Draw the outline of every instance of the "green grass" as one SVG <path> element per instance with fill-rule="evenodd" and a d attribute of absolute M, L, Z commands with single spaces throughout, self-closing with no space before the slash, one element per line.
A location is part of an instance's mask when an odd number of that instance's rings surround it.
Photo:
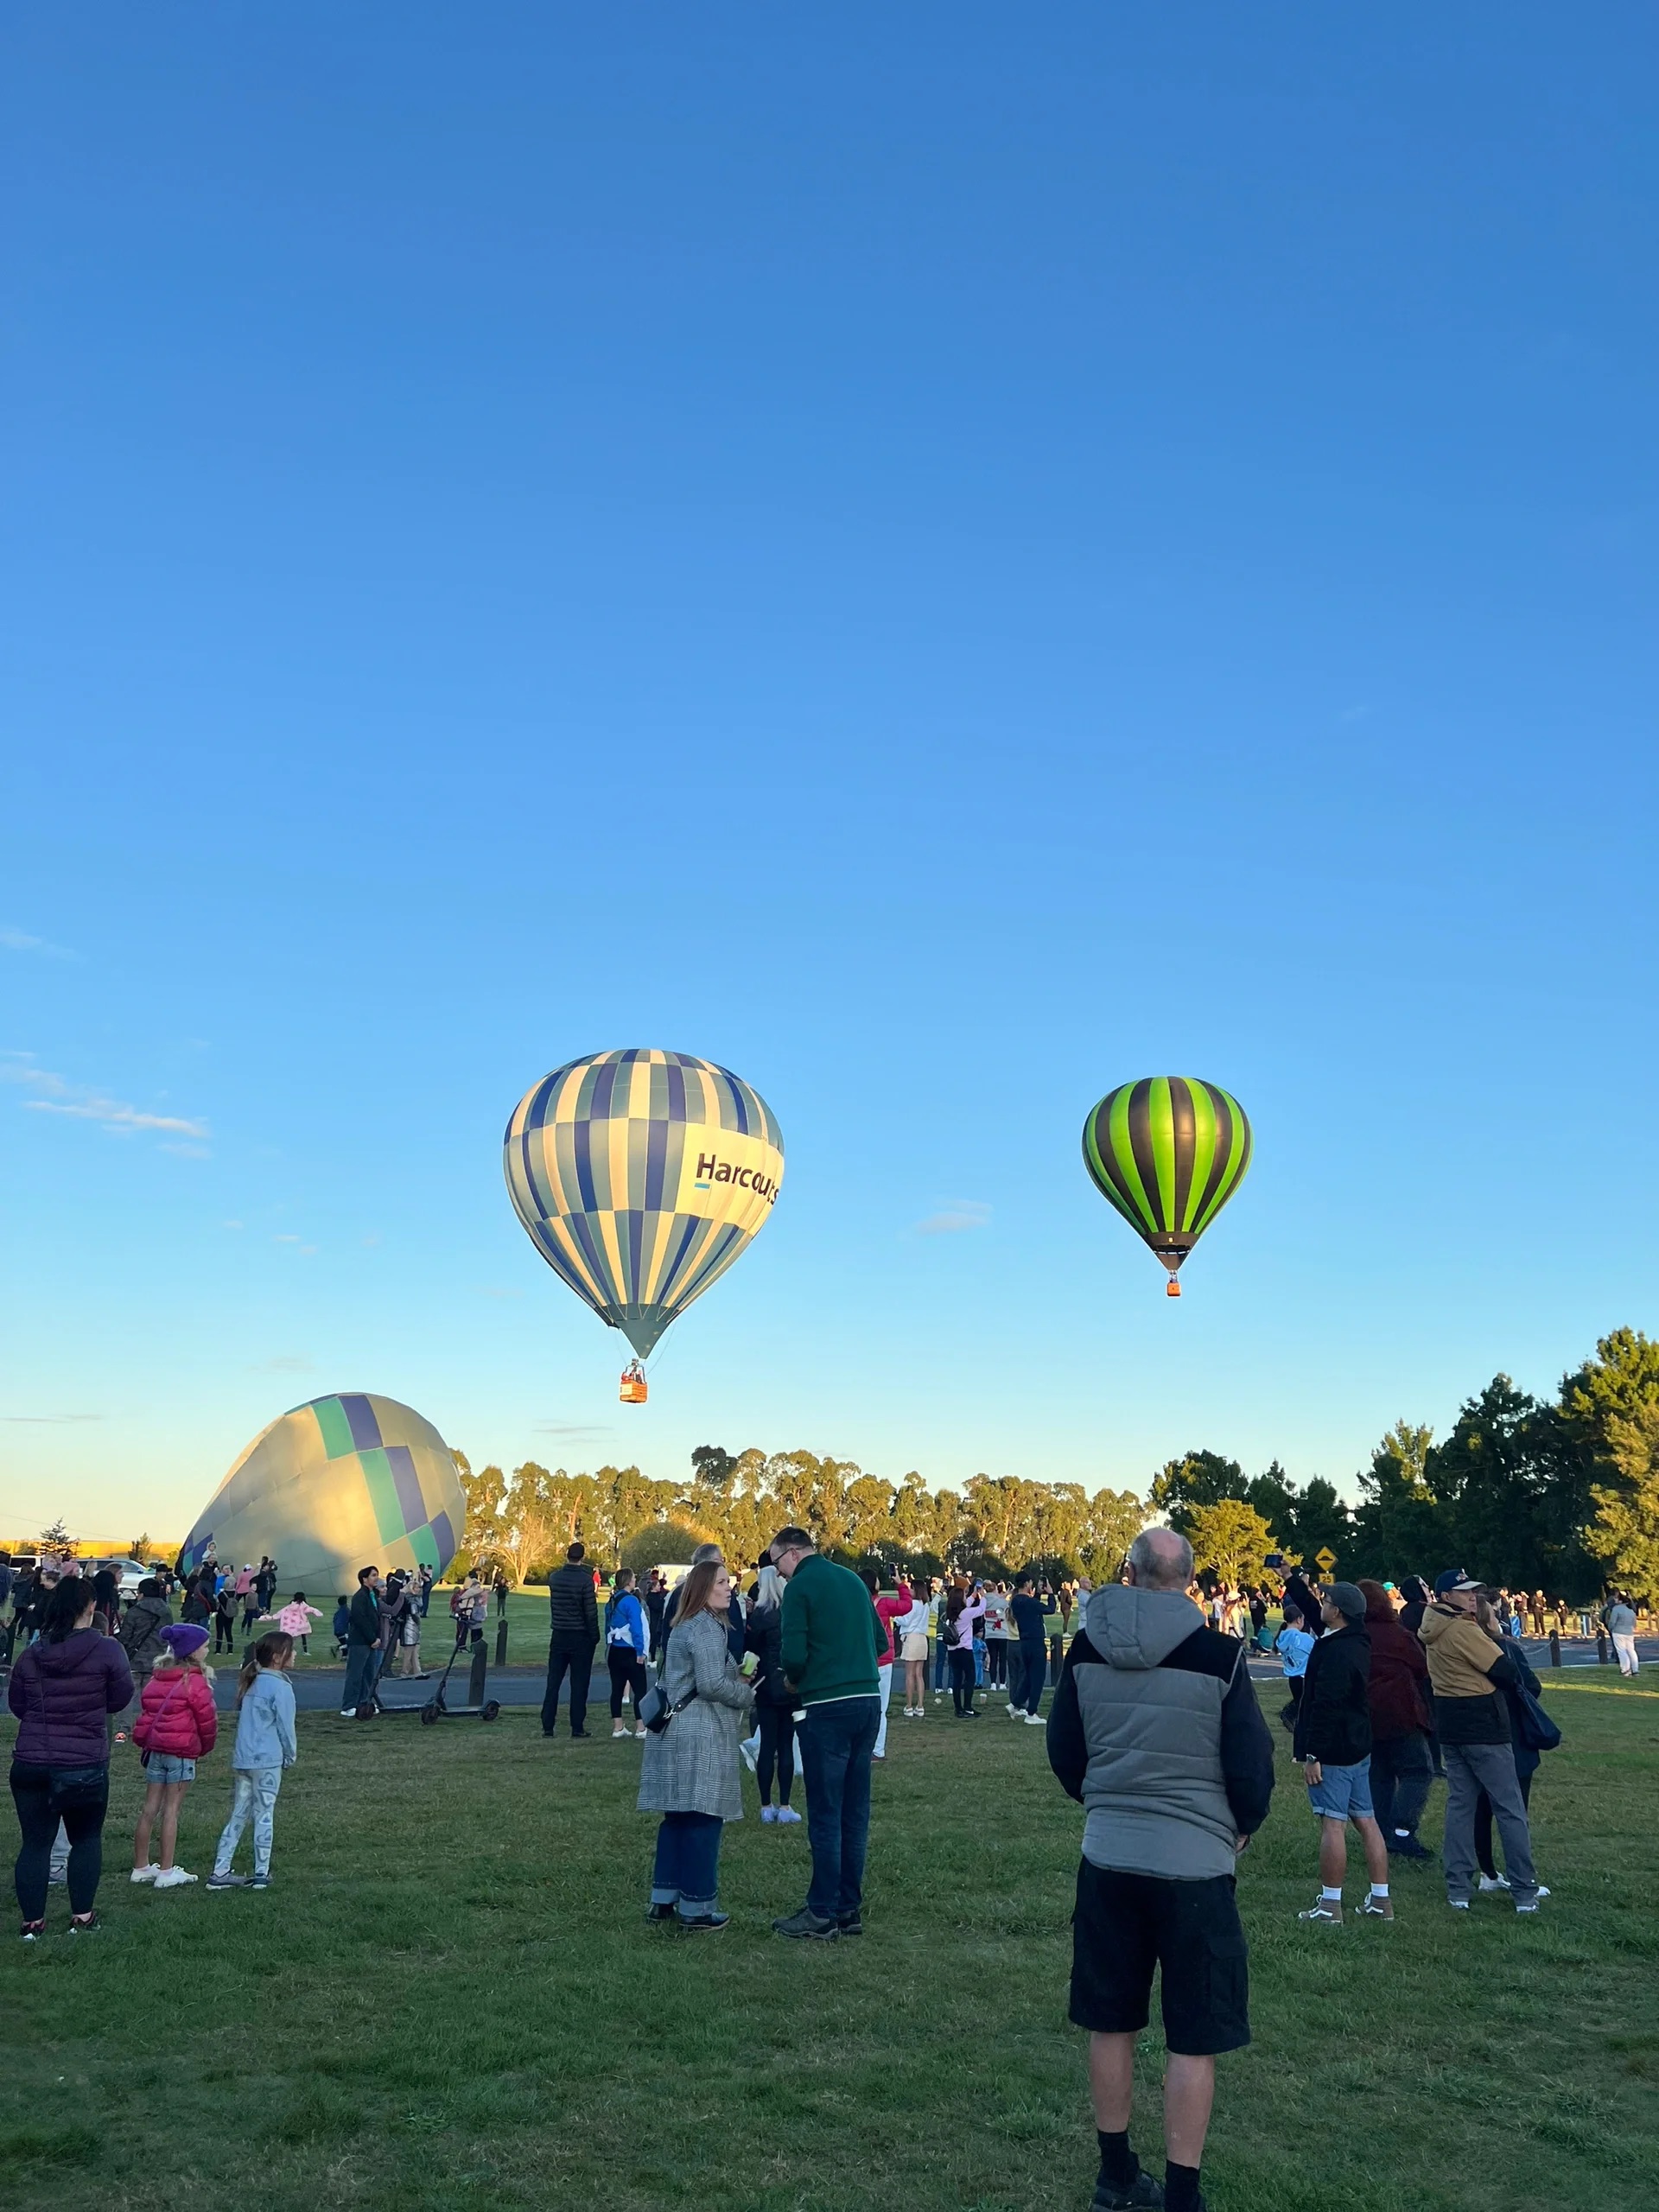
<path fill-rule="evenodd" d="M 431 1729 L 301 1716 L 301 1760 L 281 1799 L 271 1891 L 155 1894 L 124 1883 L 124 1858 L 141 1783 L 136 1758 L 118 1755 L 101 1940 L 71 1943 L 58 1891 L 48 1941 L 3 1955 L 7 2061 L 0 2071 L 0 2169 L 15 2201 L 101 2207 L 115 2172 L 127 2208 L 319 2207 L 721 2206 L 721 2212 L 864 2212 L 873 2202 L 984 2212 L 1082 2212 L 1094 2171 L 1080 2036 L 1065 2023 L 1070 1906 L 1081 1817 L 1051 1781 L 1038 1732 L 1010 1728 L 995 1709 L 974 1728 L 893 1721 L 893 1755 L 877 1777 L 866 1936 L 860 1944 L 784 1947 L 766 1925 L 804 1893 L 805 1831 L 763 1828 L 752 1815 L 727 1832 L 721 1891 L 734 1923 L 721 1938 L 690 1939 L 642 1924 L 654 1821 L 632 1810 L 640 1753 L 632 1744 L 543 1742 L 533 1713 Z M 1304 1930 L 1294 1917 L 1314 1889 L 1315 1827 L 1286 1757 L 1272 1820 L 1243 1863 L 1240 1896 L 1251 1942 L 1255 2044 L 1224 2061 L 1205 2184 L 1215 2212 L 1509 2212 L 1641 2202 L 1658 2166 L 1659 1700 L 1599 1679 L 1549 1684 L 1567 1744 L 1547 1759 L 1534 1796 L 1538 1864 L 1557 1894 L 1530 1923 L 1490 1900 L 1454 1919 L 1435 1872 L 1397 1875 L 1398 1922 Z M 229 1792 L 222 1750 L 186 1802 L 181 1859 L 204 1874 Z M 1154 2030 L 1142 2044 L 1135 2140 L 1160 2171 L 1155 2094 L 1162 2046 Z"/>

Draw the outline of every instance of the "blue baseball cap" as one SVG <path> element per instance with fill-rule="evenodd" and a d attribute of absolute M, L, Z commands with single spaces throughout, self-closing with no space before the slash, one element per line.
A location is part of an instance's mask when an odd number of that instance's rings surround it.
<path fill-rule="evenodd" d="M 1484 1588 L 1483 1584 L 1468 1577 L 1465 1569 L 1460 1567 L 1446 1571 L 1437 1578 L 1434 1586 L 1434 1595 L 1437 1599 L 1454 1592 L 1479 1591 Z"/>

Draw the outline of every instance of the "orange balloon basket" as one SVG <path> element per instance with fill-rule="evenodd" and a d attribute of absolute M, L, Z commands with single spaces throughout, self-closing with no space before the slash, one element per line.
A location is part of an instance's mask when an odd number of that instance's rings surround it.
<path fill-rule="evenodd" d="M 1172 1275 L 1166 1285 L 1166 1298 L 1178 1299 L 1181 1296 L 1181 1289 L 1178 1280 Z"/>
<path fill-rule="evenodd" d="M 620 1379 L 620 1402 L 625 1404 L 643 1404 L 647 1402 L 648 1393 L 646 1378 L 637 1359 L 623 1371 Z"/>

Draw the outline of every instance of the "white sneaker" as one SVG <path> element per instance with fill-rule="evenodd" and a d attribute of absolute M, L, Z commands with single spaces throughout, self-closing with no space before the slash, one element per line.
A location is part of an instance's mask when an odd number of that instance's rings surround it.
<path fill-rule="evenodd" d="M 644 1740 L 650 1732 L 644 1724 L 640 1723 L 634 1729 L 632 1732 L 636 1739 Z"/>
<path fill-rule="evenodd" d="M 198 1878 L 176 1866 L 170 1869 L 157 1872 L 154 1879 L 154 1886 L 158 1890 L 196 1884 Z"/>
<path fill-rule="evenodd" d="M 778 1824 L 801 1824 L 803 1816 L 791 1807 L 780 1805 L 776 1811 L 776 1820 Z"/>
<path fill-rule="evenodd" d="M 1046 1725 L 1042 1715 L 1036 1713 L 1029 1713 L 1025 1716 L 1026 1725 L 1041 1726 Z"/>
<path fill-rule="evenodd" d="M 758 1772 L 758 1757 L 760 1740 L 758 1734 L 740 1741 L 739 1748 L 741 1757 L 752 1773 Z"/>
<path fill-rule="evenodd" d="M 629 1738 L 632 1732 L 625 1723 L 620 1722 L 613 1726 L 612 1740 Z"/>
<path fill-rule="evenodd" d="M 137 1885 L 154 1884 L 161 1872 L 159 1865 L 153 1861 L 142 1867 L 134 1867 L 130 1875 L 130 1883 Z"/>
<path fill-rule="evenodd" d="M 354 1719 L 356 1715 L 356 1707 L 341 1707 L 340 1711 L 340 1717 Z"/>
<path fill-rule="evenodd" d="M 1007 1709 L 1008 1718 L 1012 1720 L 1021 1720 L 1025 1716 L 1022 1709 L 1010 1704 Z"/>
<path fill-rule="evenodd" d="M 775 1824 L 778 1817 L 778 1809 L 769 1803 L 761 1807 L 760 1818 L 764 1824 Z"/>
<path fill-rule="evenodd" d="M 1510 1891 L 1511 1887 L 1507 1876 L 1501 1874 L 1491 1877 L 1482 1874 L 1478 1878 L 1477 1886 L 1479 1892 L 1484 1894 Z"/>

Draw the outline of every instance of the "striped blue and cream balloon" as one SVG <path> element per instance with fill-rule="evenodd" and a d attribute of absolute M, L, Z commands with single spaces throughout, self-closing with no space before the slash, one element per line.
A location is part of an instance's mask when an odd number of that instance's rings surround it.
<path fill-rule="evenodd" d="M 766 1220 L 781 1185 L 785 1156 L 777 1122 L 759 1094 L 731 1072 L 703 1059 L 661 1050 L 620 1050 L 576 1059 L 553 1071 L 524 1096 L 510 1119 L 505 1139 L 505 1174 L 514 1209 L 541 1255 L 566 1284 L 609 1325 L 621 1330 L 641 1357 L 648 1355 L 671 1322 L 733 1264 Z"/>

